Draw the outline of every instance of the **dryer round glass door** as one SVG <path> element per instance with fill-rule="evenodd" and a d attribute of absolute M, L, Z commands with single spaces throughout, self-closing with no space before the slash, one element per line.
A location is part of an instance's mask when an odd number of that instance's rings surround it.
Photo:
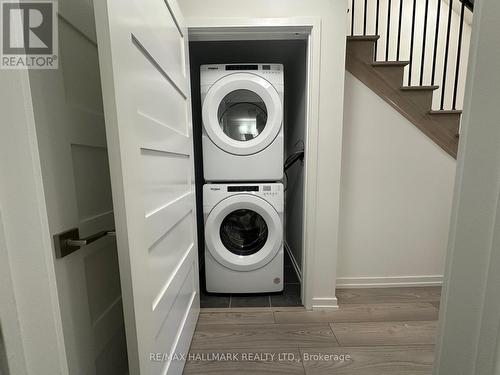
<path fill-rule="evenodd" d="M 235 73 L 224 77 L 216 82 L 208 91 L 203 102 L 202 115 L 204 128 L 210 140 L 221 149 L 229 153 L 237 155 L 250 155 L 260 152 L 272 143 L 280 131 L 282 124 L 283 111 L 280 96 L 271 83 L 259 76 L 249 73 Z"/>
<path fill-rule="evenodd" d="M 231 92 L 224 97 L 220 102 L 217 115 L 219 124 L 224 134 L 232 139 L 243 142 L 251 140 L 259 136 L 264 131 L 267 120 L 267 108 L 261 97 L 252 91 L 239 89 Z"/>
<path fill-rule="evenodd" d="M 211 255 L 221 264 L 231 269 L 241 271 L 254 270 L 265 265 L 275 257 L 282 245 L 283 232 L 281 219 L 275 209 L 264 199 L 249 194 L 239 194 L 225 199 L 215 206 L 208 216 L 205 225 L 205 236 L 206 246 Z"/>

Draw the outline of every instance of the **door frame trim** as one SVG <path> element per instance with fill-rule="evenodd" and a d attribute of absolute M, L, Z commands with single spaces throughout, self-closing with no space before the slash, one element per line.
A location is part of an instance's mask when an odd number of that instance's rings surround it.
<path fill-rule="evenodd" d="M 337 298 L 331 297 L 318 299 L 314 292 L 315 282 L 315 257 L 321 258 L 320 252 L 329 249 L 317 249 L 315 239 L 317 195 L 319 134 L 320 61 L 321 41 L 321 17 L 252 18 L 220 18 L 208 17 L 206 18 L 186 18 L 186 24 L 190 41 L 256 40 L 290 40 L 298 39 L 307 41 L 307 88 L 305 136 L 304 175 L 303 229 L 302 251 L 303 255 L 302 268 L 301 299 L 306 309 L 338 309 Z"/>
<path fill-rule="evenodd" d="M 30 85 L 30 73 L 25 70 L 5 70 L 0 73 L 7 83 L 0 88 L 0 95 L 7 110 L 2 118 L 6 126 L 2 129 L 4 137 L 0 137 L 0 178 L 2 185 L 0 192 L 0 205 L 2 213 L 2 224 L 0 262 L 9 269 L 9 275 L 2 275 L 10 280 L 0 288 L 0 307 L 0 313 L 2 320 L 4 341 L 10 373 L 27 374 L 32 369 L 37 369 L 40 373 L 65 374 L 69 372 L 64 342 L 62 321 L 55 277 L 54 254 L 48 220 L 38 143 L 33 106 L 34 97 Z"/>
<path fill-rule="evenodd" d="M 497 89 L 500 79 L 496 71 L 500 60 L 496 34 L 500 12 L 500 4 L 493 0 L 477 2 L 475 6 L 461 126 L 449 240 L 446 258 L 443 293 L 441 298 L 440 321 L 435 350 L 434 375 L 441 375 L 457 373 L 483 375 L 500 374 L 500 301 L 498 294 L 500 283 L 500 131 L 498 124 L 500 95 Z"/>

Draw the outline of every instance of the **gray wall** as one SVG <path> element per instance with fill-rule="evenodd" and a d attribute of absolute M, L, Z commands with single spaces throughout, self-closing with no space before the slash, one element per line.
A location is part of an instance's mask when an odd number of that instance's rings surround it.
<path fill-rule="evenodd" d="M 289 67 L 286 76 L 285 85 L 285 158 L 303 147 L 305 143 L 306 107 L 306 53 L 307 53 L 305 43 L 301 48 L 297 50 L 296 58 Z M 287 172 L 288 179 L 285 178 L 286 193 L 285 198 L 285 241 L 291 252 L 299 270 L 302 270 L 303 219 L 304 189 L 304 173 L 303 162 L 297 161 Z"/>

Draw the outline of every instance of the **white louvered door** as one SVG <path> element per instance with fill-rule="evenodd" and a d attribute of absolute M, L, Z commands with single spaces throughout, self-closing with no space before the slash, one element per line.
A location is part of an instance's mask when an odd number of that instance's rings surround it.
<path fill-rule="evenodd" d="M 94 3 L 110 165 L 126 331 L 130 370 L 130 374 L 182 374 L 183 360 L 170 358 L 172 354 L 184 353 L 188 350 L 199 310 L 199 298 L 194 187 L 194 176 L 187 40 L 187 34 L 177 3 L 170 0 L 101 0 Z"/>

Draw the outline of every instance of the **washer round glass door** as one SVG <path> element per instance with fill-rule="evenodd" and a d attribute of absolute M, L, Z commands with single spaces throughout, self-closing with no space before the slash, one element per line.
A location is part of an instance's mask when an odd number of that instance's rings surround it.
<path fill-rule="evenodd" d="M 241 271 L 253 270 L 263 266 L 273 259 L 279 250 L 282 242 L 282 226 L 280 217 L 274 208 L 266 201 L 261 198 L 247 194 L 239 194 L 225 199 L 215 206 L 208 216 L 205 225 L 205 237 L 207 249 L 218 262 L 231 269 Z"/>
<path fill-rule="evenodd" d="M 223 220 L 220 227 L 220 237 L 223 244 L 229 251 L 237 255 L 247 256 L 254 254 L 264 247 L 268 237 L 268 227 L 265 221 L 259 213 L 249 209 L 236 209 L 227 215 Z"/>
<path fill-rule="evenodd" d="M 281 100 L 276 90 L 268 81 L 261 77 L 250 73 L 234 73 L 220 79 L 210 88 L 205 97 L 202 110 L 203 124 L 206 132 L 209 137 L 218 147 L 227 152 L 238 155 L 250 155 L 261 151 L 271 144 L 278 134 L 282 124 L 282 109 Z"/>

